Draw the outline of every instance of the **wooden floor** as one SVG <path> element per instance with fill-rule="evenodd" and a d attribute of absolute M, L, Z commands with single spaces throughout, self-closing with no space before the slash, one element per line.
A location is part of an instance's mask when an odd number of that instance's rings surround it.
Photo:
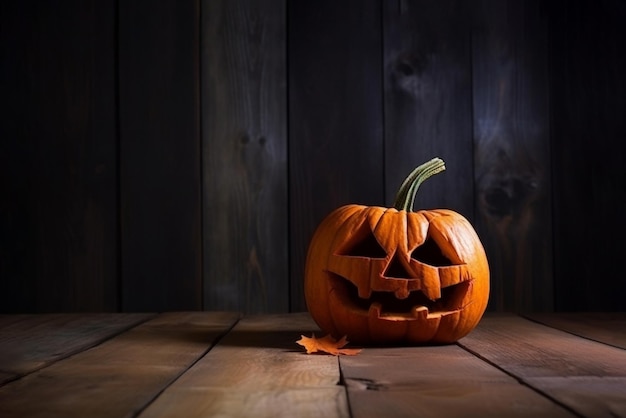
<path fill-rule="evenodd" d="M 0 316 L 0 417 L 198 417 L 202 416 L 239 417 L 440 417 L 626 417 L 626 314 L 545 314 L 526 317 L 487 313 L 476 330 L 455 345 L 428 347 L 366 348 L 357 356 L 307 355 L 295 342 L 301 334 L 322 336 L 307 314 L 242 317 L 233 313 L 196 312 L 152 314 L 65 314 Z"/>

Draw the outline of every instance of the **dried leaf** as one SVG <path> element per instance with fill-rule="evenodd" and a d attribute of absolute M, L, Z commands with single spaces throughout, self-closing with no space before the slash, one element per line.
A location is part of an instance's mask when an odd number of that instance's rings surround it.
<path fill-rule="evenodd" d="M 318 352 L 323 352 L 334 355 L 355 355 L 361 352 L 361 349 L 348 349 L 343 347 L 348 344 L 346 335 L 339 340 L 335 340 L 330 334 L 318 339 L 314 334 L 310 338 L 302 335 L 300 340 L 296 341 L 296 343 L 306 348 L 307 354 Z"/>

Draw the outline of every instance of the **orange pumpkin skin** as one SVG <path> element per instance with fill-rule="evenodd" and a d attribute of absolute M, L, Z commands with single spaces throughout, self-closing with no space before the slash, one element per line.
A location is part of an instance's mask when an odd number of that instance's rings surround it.
<path fill-rule="evenodd" d="M 348 205 L 339 208 L 328 215 L 318 227 L 310 243 L 305 268 L 305 298 L 309 312 L 322 330 L 336 337 L 347 335 L 349 341 L 361 344 L 399 344 L 452 343 L 469 333 L 478 323 L 486 309 L 489 293 L 489 270 L 485 251 L 474 229 L 462 215 L 446 209 L 411 212 L 390 208 Z"/>

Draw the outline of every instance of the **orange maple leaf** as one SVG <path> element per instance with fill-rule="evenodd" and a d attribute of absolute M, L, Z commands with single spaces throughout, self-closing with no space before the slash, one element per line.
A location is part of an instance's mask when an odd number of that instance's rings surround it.
<path fill-rule="evenodd" d="M 343 347 L 348 344 L 347 336 L 343 336 L 340 340 L 335 340 L 330 334 L 318 339 L 314 334 L 310 338 L 302 335 L 300 340 L 296 341 L 296 343 L 306 348 L 307 354 L 318 352 L 323 352 L 337 356 L 338 355 L 355 355 L 361 352 L 361 349 L 348 349 Z"/>

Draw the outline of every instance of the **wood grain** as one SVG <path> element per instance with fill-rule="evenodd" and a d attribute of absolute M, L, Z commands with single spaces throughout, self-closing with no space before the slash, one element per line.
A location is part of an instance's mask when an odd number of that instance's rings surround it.
<path fill-rule="evenodd" d="M 316 228 L 325 216 L 338 207 L 350 203 L 384 206 L 383 127 L 382 91 L 380 2 L 376 0 L 360 1 L 356 0 L 344 1 L 323 0 L 314 2 L 291 2 L 288 10 L 289 125 L 289 188 L 291 311 L 305 310 L 303 283 L 304 265 L 309 242 Z"/>
<path fill-rule="evenodd" d="M 626 416 L 626 350 L 588 340 L 511 315 L 486 316 L 474 331 L 460 341 L 460 345 L 500 368 L 526 384 L 564 405 L 581 416 Z"/>
<path fill-rule="evenodd" d="M 59 362 L 0 388 L 0 416 L 7 417 L 83 417 L 87 416 L 104 417 L 132 416 L 149 404 L 155 397 L 208 350 L 216 339 L 226 332 L 238 319 L 238 315 L 230 313 L 166 313 L 104 343 Z"/>
<path fill-rule="evenodd" d="M 421 187 L 416 200 L 415 209 L 449 208 L 457 211 L 472 221 L 474 217 L 473 192 L 472 94 L 471 61 L 471 22 L 467 2 L 452 0 L 441 1 L 383 2 L 383 37 L 384 41 L 383 64 L 384 71 L 385 187 L 386 203 L 391 204 L 403 179 L 418 165 L 435 157 L 441 157 L 446 163 L 447 171 L 432 178 Z"/>
<path fill-rule="evenodd" d="M 0 9 L 0 48 L 2 59 L 0 82 L 2 93 L 0 136 L 0 184 L 4 195 L 0 201 L 0 312 L 10 313 L 85 311 L 112 311 L 117 309 L 117 227 L 115 100 L 115 1 L 77 1 L 64 2 L 63 8 L 51 3 L 2 2 Z"/>
<path fill-rule="evenodd" d="M 289 305 L 287 191 L 287 133 L 285 0 L 262 2 L 238 0 L 204 2 L 202 9 L 202 122 L 203 200 L 204 308 L 236 310 L 249 313 L 262 312 L 286 312 Z"/>
<path fill-rule="evenodd" d="M 551 327 L 602 343 L 626 349 L 626 313 L 599 313 L 601 312 L 589 313 L 538 313 L 524 314 L 525 317 Z"/>
<path fill-rule="evenodd" d="M 18 378 L 98 344 L 150 318 L 150 314 L 46 314 L 42 315 L 0 315 L 0 372 L 0 384 Z"/>
<path fill-rule="evenodd" d="M 354 417 L 385 416 L 462 417 L 570 417 L 574 415 L 543 397 L 496 368 L 454 345 L 449 346 L 392 348 L 367 348 L 357 357 L 342 357 L 340 361 L 343 378 L 347 385 L 351 411 Z"/>
<path fill-rule="evenodd" d="M 348 417 L 348 408 L 344 388 L 337 385 L 340 379 L 337 357 L 308 355 L 295 342 L 303 334 L 310 336 L 312 332 L 320 332 L 307 313 L 285 315 L 270 315 L 246 317 L 204 357 L 190 370 L 172 385 L 143 413 L 140 417 L 189 416 L 242 416 L 251 415 L 263 417 L 285 416 L 312 417 L 320 416 L 337 417 Z"/>
<path fill-rule="evenodd" d="M 201 195 L 199 97 L 199 33 L 198 0 L 186 0 L 175 2 L 134 1 L 119 3 L 119 103 L 121 254 L 122 309 L 132 311 L 194 310 L 202 307 Z"/>
<path fill-rule="evenodd" d="M 490 264 L 492 289 L 490 309 L 502 311 L 550 311 L 553 307 L 552 258 L 552 226 L 550 148 L 548 49 L 548 16 L 543 3 L 535 0 L 519 1 L 503 1 L 485 0 L 476 2 L 473 12 L 476 20 L 472 41 L 474 130 L 475 147 L 476 227 L 483 241 Z"/>

